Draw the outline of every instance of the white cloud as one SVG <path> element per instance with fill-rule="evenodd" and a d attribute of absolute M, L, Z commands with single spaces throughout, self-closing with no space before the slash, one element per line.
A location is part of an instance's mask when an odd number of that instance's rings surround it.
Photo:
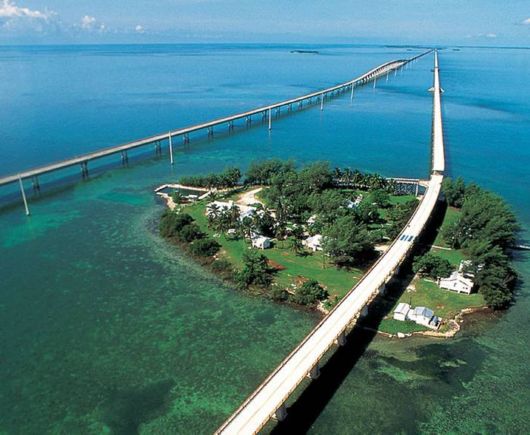
<path fill-rule="evenodd" d="M 527 18 L 521 22 L 523 23 L 521 24 L 526 25 L 530 25 L 530 18 Z"/>
<path fill-rule="evenodd" d="M 488 38 L 496 38 L 497 36 L 497 34 L 493 33 L 487 33 L 485 36 Z"/>
<path fill-rule="evenodd" d="M 104 23 L 99 23 L 97 19 L 92 16 L 86 15 L 81 18 L 81 22 L 80 26 L 82 30 L 89 31 L 94 31 L 105 32 L 107 29 Z"/>
<path fill-rule="evenodd" d="M 19 7 L 17 6 L 9 0 L 3 0 L 0 9 L 0 18 L 23 18 L 25 17 L 35 19 L 39 19 L 46 20 L 55 14 L 54 12 L 45 10 L 44 12 L 23 7 Z"/>
<path fill-rule="evenodd" d="M 84 29 L 92 29 L 95 24 L 97 20 L 96 19 L 96 18 L 91 16 L 85 15 L 85 16 L 81 18 L 81 27 Z"/>
<path fill-rule="evenodd" d="M 138 33 L 145 33 L 145 31 L 144 27 L 140 25 L 136 25 L 135 30 Z"/>

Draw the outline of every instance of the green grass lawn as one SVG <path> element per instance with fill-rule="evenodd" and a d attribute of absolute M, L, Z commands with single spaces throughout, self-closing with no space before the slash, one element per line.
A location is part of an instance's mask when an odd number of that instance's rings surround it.
<path fill-rule="evenodd" d="M 363 273 L 361 269 L 344 270 L 335 268 L 329 261 L 325 261 L 322 252 L 310 253 L 305 256 L 297 256 L 290 247 L 289 241 L 284 241 L 269 249 L 262 251 L 269 259 L 285 268 L 276 273 L 275 280 L 278 284 L 287 288 L 297 281 L 299 277 L 316 280 L 322 285 L 326 287 L 331 296 L 343 297 L 358 281 Z M 214 238 L 222 247 L 221 254 L 238 268 L 242 268 L 242 257 L 244 252 L 249 249 L 249 243 L 242 239 L 236 240 L 228 239 L 223 235 L 213 236 L 217 233 L 208 227 L 208 220 L 205 214 L 206 203 L 201 201 L 183 208 L 183 212 L 190 214 L 199 226 L 203 232 Z"/>
<path fill-rule="evenodd" d="M 424 279 L 418 279 L 414 281 L 416 290 L 412 291 L 405 291 L 396 304 L 402 302 L 408 303 L 415 307 L 420 306 L 424 306 L 433 310 L 437 316 L 446 319 L 456 316 L 462 309 L 476 307 L 484 306 L 484 300 L 481 294 L 475 293 L 470 295 L 460 294 L 443 289 L 440 289 L 436 283 L 428 281 Z"/>
<path fill-rule="evenodd" d="M 383 319 L 379 326 L 379 330 L 391 334 L 404 333 L 404 334 L 423 331 L 429 330 L 429 328 L 419 325 L 414 322 L 407 321 L 407 322 L 391 319 Z"/>
<path fill-rule="evenodd" d="M 415 290 L 408 290 L 403 293 L 390 312 L 387 319 L 384 319 L 379 326 L 380 331 L 392 334 L 399 332 L 406 333 L 429 330 L 429 328 L 416 324 L 410 321 L 403 322 L 392 319 L 393 312 L 397 305 L 402 302 L 409 304 L 413 307 L 424 306 L 433 310 L 435 314 L 445 320 L 453 318 L 463 309 L 468 308 L 472 308 L 484 306 L 484 300 L 481 294 L 476 293 L 469 295 L 455 293 L 447 290 L 441 289 L 435 283 L 422 279 L 414 279 Z M 442 325 L 441 331 L 444 330 Z"/>
<path fill-rule="evenodd" d="M 441 227 L 435 240 L 434 245 L 444 247 L 448 247 L 447 243 L 444 240 L 442 236 L 442 232 L 444 228 L 453 224 L 460 217 L 461 211 L 458 209 L 451 207 L 447 207 Z"/>
<path fill-rule="evenodd" d="M 447 259 L 456 269 L 459 265 L 461 261 L 465 259 L 465 257 L 462 251 L 453 249 L 450 250 L 434 248 L 435 247 L 431 248 L 431 252 L 442 258 Z"/>

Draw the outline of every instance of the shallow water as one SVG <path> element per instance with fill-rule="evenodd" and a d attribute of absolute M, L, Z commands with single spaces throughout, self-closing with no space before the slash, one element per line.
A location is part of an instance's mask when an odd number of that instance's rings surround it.
<path fill-rule="evenodd" d="M 188 147 L 180 146 L 172 169 L 166 154 L 156 159 L 153 153 L 123 169 L 111 158 L 112 171 L 93 173 L 90 182 L 79 182 L 76 168 L 69 184 L 43 185 L 41 198 L 30 197 L 31 218 L 24 217 L 19 200 L 4 200 L 0 213 L 0 344 L 0 430 L 9 433 L 205 433 L 213 431 L 317 322 L 313 315 L 236 293 L 190 262 L 156 235 L 156 221 L 163 208 L 151 190 L 184 174 L 202 173 L 273 156 L 296 159 L 300 163 L 322 159 L 394 176 L 426 177 L 429 168 L 431 56 L 399 75 L 357 92 L 352 105 L 348 95 L 328 103 L 322 113 L 316 108 L 274 120 L 271 134 L 257 121 L 250 130 L 236 125 L 236 134 L 218 131 L 213 142 L 196 136 Z M 0 110 L 0 175 L 54 160 L 235 112 L 344 81 L 388 60 L 414 54 L 403 49 L 333 46 L 319 48 L 321 55 L 290 54 L 291 46 L 118 46 L 110 47 L 0 48 L 0 77 L 0 91 L 9 110 Z M 401 432 L 523 432 L 530 416 L 527 336 L 530 287 L 523 282 L 517 304 L 497 320 L 480 321 L 454 341 L 375 341 L 340 384 L 320 414 L 311 416 L 313 433 Z M 530 90 L 524 76 L 530 65 L 528 50 L 464 49 L 459 52 L 443 51 L 440 56 L 449 173 L 475 181 L 503 195 L 516 210 L 527 236 L 530 223 L 528 186 Z M 527 283 L 530 276 L 530 256 L 521 254 L 515 264 Z M 54 181 L 56 176 L 46 176 L 40 182 Z"/>

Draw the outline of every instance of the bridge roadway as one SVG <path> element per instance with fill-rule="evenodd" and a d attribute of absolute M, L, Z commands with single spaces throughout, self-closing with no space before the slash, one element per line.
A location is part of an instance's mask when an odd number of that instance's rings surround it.
<path fill-rule="evenodd" d="M 359 282 L 342 300 L 310 333 L 273 372 L 244 402 L 224 424 L 217 430 L 216 434 L 256 434 L 275 414 L 280 420 L 285 414 L 284 403 L 306 376 L 314 377 L 318 376 L 318 364 L 322 357 L 334 344 L 343 342 L 345 333 L 379 293 L 384 292 L 385 286 L 394 275 L 413 249 L 414 244 L 426 225 L 436 205 L 441 188 L 444 168 L 440 91 L 437 51 L 434 52 L 435 59 L 433 97 L 433 123 L 432 142 L 433 164 L 431 176 L 425 193 L 412 217 L 384 255 L 375 263 Z"/>
<path fill-rule="evenodd" d="M 283 107 L 291 107 L 298 103 L 301 107 L 304 102 L 323 102 L 324 98 L 342 93 L 349 89 L 353 92 L 354 88 L 397 70 L 407 64 L 431 52 L 431 50 L 409 59 L 391 61 L 374 68 L 356 79 L 322 90 L 241 113 L 200 124 L 160 134 L 128 143 L 111 147 L 58 162 L 6 176 L 0 178 L 0 186 L 31 178 L 77 165 L 81 165 L 83 174 L 87 173 L 87 162 L 94 160 L 135 149 L 146 145 L 159 143 L 164 140 L 168 140 L 172 160 L 171 138 L 182 136 L 187 140 L 190 133 L 207 129 L 210 133 L 215 126 L 227 123 L 231 129 L 234 121 L 245 118 L 250 120 L 253 115 L 261 114 L 268 117 L 270 124 L 273 110 L 279 110 Z"/>

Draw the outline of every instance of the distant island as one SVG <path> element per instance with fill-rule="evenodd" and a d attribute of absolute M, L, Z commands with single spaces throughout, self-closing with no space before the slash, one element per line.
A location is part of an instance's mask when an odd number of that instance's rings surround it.
<path fill-rule="evenodd" d="M 302 50 L 299 49 L 295 50 L 291 50 L 290 53 L 307 54 L 319 54 L 319 51 L 315 50 Z"/>
<path fill-rule="evenodd" d="M 222 172 L 201 176 L 182 177 L 177 184 L 156 189 L 169 206 L 160 219 L 160 233 L 220 277 L 236 285 L 239 289 L 278 301 L 327 312 L 353 287 L 402 230 L 417 206 L 418 200 L 414 192 L 400 191 L 394 180 L 345 168 L 331 168 L 328 162 L 319 162 L 297 169 L 293 162 L 274 159 L 251 163 L 244 177 L 239 168 L 229 168 Z M 394 310 L 379 325 L 379 331 L 389 334 L 406 334 L 436 330 L 436 334 L 452 334 L 459 328 L 454 319 L 463 311 L 483 308 L 502 309 L 511 304 L 516 276 L 509 259 L 509 249 L 514 243 L 518 228 L 515 217 L 502 199 L 472 184 L 466 186 L 461 179 L 446 179 L 443 189 L 448 206 L 438 235 L 432 246 L 417 255 L 412 262 L 413 277 L 403 293 L 390 299 Z M 441 322 L 435 324 L 412 322 L 412 306 L 431 307 Z M 397 314 L 405 305 L 409 307 L 401 320 Z"/>

